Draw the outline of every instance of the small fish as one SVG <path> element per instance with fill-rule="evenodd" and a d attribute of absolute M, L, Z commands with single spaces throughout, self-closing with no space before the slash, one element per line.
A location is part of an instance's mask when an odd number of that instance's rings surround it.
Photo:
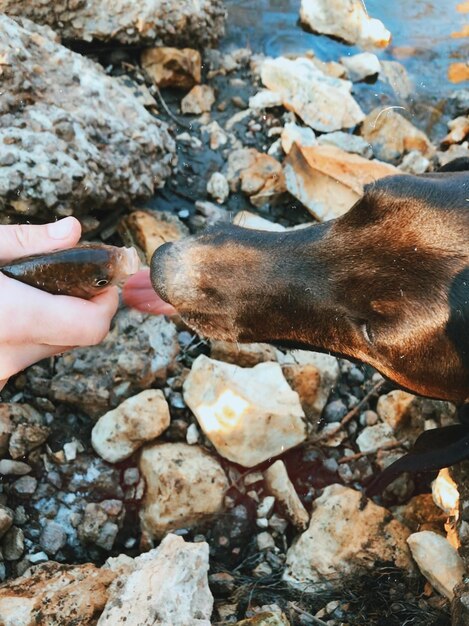
<path fill-rule="evenodd" d="M 9 277 L 55 295 L 65 295 L 88 299 L 98 294 L 110 285 L 116 285 L 137 272 L 140 264 L 136 250 L 132 248 L 122 248 L 101 244 L 83 244 L 73 248 L 37 255 L 30 256 L 15 260 L 0 267 L 0 271 Z"/>

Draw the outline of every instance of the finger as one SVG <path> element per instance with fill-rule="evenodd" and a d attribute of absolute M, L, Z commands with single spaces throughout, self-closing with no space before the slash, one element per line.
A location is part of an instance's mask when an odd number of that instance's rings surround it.
<path fill-rule="evenodd" d="M 95 345 L 101 342 L 109 331 L 110 324 L 118 306 L 118 291 L 116 287 L 112 287 L 90 300 L 64 296 L 52 295 L 9 278 L 0 273 L 0 291 L 2 298 L 0 310 L 0 343 L 15 344 L 45 344 L 53 346 L 68 345 Z"/>
<path fill-rule="evenodd" d="M 49 346 L 39 345 L 20 344 L 16 345 L 12 345 L 2 349 L 0 356 L 0 376 L 3 378 L 0 381 L 0 391 L 6 383 L 8 378 L 23 370 L 34 363 L 42 360 L 62 353 L 70 349 L 70 346 Z"/>
<path fill-rule="evenodd" d="M 68 217 L 58 221 L 44 225 L 0 225 L 0 262 L 5 263 L 24 256 L 49 252 L 58 249 L 72 247 L 79 241 L 81 233 L 81 225 L 75 217 Z"/>
<path fill-rule="evenodd" d="M 130 278 L 125 284 L 123 288 L 123 300 L 126 305 L 146 313 L 155 314 L 173 315 L 177 313 L 176 309 L 171 305 L 162 300 L 154 290 L 151 284 L 149 270 L 142 270 Z"/>

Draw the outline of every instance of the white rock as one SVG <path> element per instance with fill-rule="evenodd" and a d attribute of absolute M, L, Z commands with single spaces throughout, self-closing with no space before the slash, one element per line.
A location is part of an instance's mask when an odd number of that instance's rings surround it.
<path fill-rule="evenodd" d="M 281 106 L 283 102 L 281 95 L 278 92 L 269 90 L 270 89 L 265 89 L 260 91 L 249 99 L 249 108 L 256 110 Z"/>
<path fill-rule="evenodd" d="M 92 431 L 92 444 L 95 450 L 102 458 L 111 463 L 117 463 L 129 457 L 145 443 L 154 439 L 160 435 L 168 428 L 170 421 L 169 408 L 162 391 L 150 389 L 142 392 L 126 400 L 115 409 L 108 412 L 99 419 Z"/>
<path fill-rule="evenodd" d="M 281 135 L 282 149 L 288 155 L 294 142 L 302 146 L 312 146 L 318 144 L 314 131 L 308 127 L 303 127 L 291 122 L 287 122 L 284 127 L 283 131 Z"/>
<path fill-rule="evenodd" d="M 271 548 L 275 548 L 275 542 L 271 534 L 265 531 L 258 534 L 257 537 L 257 544 L 260 551 L 266 550 Z"/>
<path fill-rule="evenodd" d="M 221 204 L 223 204 L 229 195 L 229 187 L 228 182 L 224 175 L 219 172 L 214 172 L 210 178 L 207 184 L 207 191 L 215 200 Z"/>
<path fill-rule="evenodd" d="M 205 85 L 196 85 L 191 90 L 181 101 L 181 110 L 183 114 L 188 114 L 199 115 L 202 113 L 210 111 L 215 101 L 215 93 L 212 87 Z"/>
<path fill-rule="evenodd" d="M 186 543 L 181 537 L 170 534 L 163 540 L 158 548 L 138 556 L 132 564 L 133 571 L 123 574 L 113 582 L 109 590 L 109 598 L 96 626 L 129 626 L 133 625 L 152 626 L 210 626 L 210 620 L 213 607 L 213 597 L 208 586 L 209 548 L 206 542 Z"/>
<path fill-rule="evenodd" d="M 456 585 L 462 582 L 465 571 L 464 564 L 456 549 L 443 537 L 432 531 L 423 531 L 412 534 L 408 537 L 407 541 L 413 556 L 421 572 L 438 592 L 443 595 L 452 600 L 454 596 L 453 590 Z"/>
<path fill-rule="evenodd" d="M 394 439 L 394 432 L 389 424 L 384 423 L 371 426 L 366 426 L 357 438 L 356 441 L 360 451 L 365 453 L 380 449 Z"/>
<path fill-rule="evenodd" d="M 261 503 L 257 506 L 257 518 L 269 518 L 273 511 L 275 504 L 275 496 L 267 496 L 262 499 Z"/>
<path fill-rule="evenodd" d="M 373 156 L 373 151 L 371 145 L 360 136 L 341 131 L 336 131 L 332 133 L 327 133 L 320 136 L 316 142 L 320 145 L 332 145 L 346 152 L 354 153 L 369 159 Z"/>
<path fill-rule="evenodd" d="M 309 516 L 298 495 L 288 475 L 283 461 L 278 460 L 264 472 L 267 491 L 271 493 L 285 510 L 285 516 L 298 528 L 303 530 L 307 527 L 309 520 Z"/>
<path fill-rule="evenodd" d="M 303 57 L 292 60 L 282 57 L 274 59 L 267 59 L 264 63 L 261 70 L 261 77 L 265 86 L 281 95 L 283 105 L 288 109 L 295 112 L 303 121 L 314 129 L 323 132 L 328 132 L 353 127 L 362 122 L 365 117 L 364 113 L 351 95 L 352 82 L 346 81 L 325 75 L 311 60 Z"/>
<path fill-rule="evenodd" d="M 301 443 L 305 438 L 304 412 L 301 407 L 298 394 L 291 389 L 285 379 L 278 363 L 261 363 L 252 368 L 241 368 L 235 365 L 214 360 L 202 355 L 195 360 L 191 371 L 184 384 L 184 399 L 195 415 L 202 429 L 215 447 L 220 455 L 245 467 L 252 467 Z"/>
<path fill-rule="evenodd" d="M 309 527 L 298 539 L 287 552 L 284 580 L 295 586 L 306 588 L 313 583 L 324 584 L 328 580 L 333 584 L 342 580 L 344 575 L 354 574 L 374 567 L 377 560 L 393 563 L 398 567 L 412 571 L 412 565 L 406 541 L 410 531 L 391 517 L 390 512 L 368 500 L 363 507 L 363 495 L 359 492 L 341 485 L 335 484 L 325 488 L 322 496 L 315 501 Z"/>
<path fill-rule="evenodd" d="M 199 447 L 182 443 L 167 443 L 149 446 L 143 450 L 140 461 L 140 470 L 146 482 L 146 490 L 141 515 L 142 527 L 150 535 L 156 538 L 160 538 L 169 531 L 203 522 L 222 510 L 225 493 L 229 486 L 224 472 L 218 461 Z"/>
<path fill-rule="evenodd" d="M 302 0 L 300 12 L 301 21 L 315 32 L 334 36 L 342 39 L 347 42 L 367 46 L 385 47 L 390 43 L 391 34 L 380 20 L 368 17 L 363 0 Z"/>
<path fill-rule="evenodd" d="M 430 160 L 423 156 L 418 150 L 414 150 L 405 155 L 401 163 L 398 167 L 401 171 L 412 174 L 418 175 L 422 174 L 427 171 L 430 165 Z"/>
<path fill-rule="evenodd" d="M 381 67 L 379 59 L 375 54 L 368 52 L 364 52 L 355 55 L 343 57 L 340 60 L 347 70 L 350 77 L 354 82 L 364 80 L 365 78 L 379 74 Z"/>
<path fill-rule="evenodd" d="M 314 424 L 320 417 L 332 389 L 337 382 L 340 372 L 337 358 L 331 355 L 301 350 L 295 350 L 284 353 L 277 351 L 277 358 L 290 385 L 298 394 L 304 411 L 309 421 Z"/>
<path fill-rule="evenodd" d="M 237 213 L 233 220 L 234 224 L 245 228 L 276 232 L 282 232 L 287 229 L 281 225 L 266 219 L 256 214 L 244 210 Z"/>
<path fill-rule="evenodd" d="M 199 442 L 200 436 L 199 430 L 198 430 L 196 425 L 194 424 L 190 424 L 187 430 L 186 435 L 186 441 L 189 445 L 193 445 Z"/>

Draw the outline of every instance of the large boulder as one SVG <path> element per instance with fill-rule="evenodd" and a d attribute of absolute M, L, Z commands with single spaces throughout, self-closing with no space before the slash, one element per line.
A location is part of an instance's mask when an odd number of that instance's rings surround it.
<path fill-rule="evenodd" d="M 174 159 L 175 145 L 164 124 L 150 115 L 127 88 L 106 74 L 100 66 L 60 45 L 52 30 L 34 24 L 24 19 L 16 21 L 0 14 L 0 70 L 2 95 L 0 101 L 0 213 L 13 211 L 28 216 L 50 217 L 51 215 L 82 214 L 90 210 L 126 205 L 139 198 L 150 197 L 170 173 Z"/>
<path fill-rule="evenodd" d="M 146 44 L 163 43 L 178 46 L 197 43 L 200 47 L 215 41 L 223 34 L 225 13 L 222 0 L 142 0 L 138 2 L 131 0 L 82 0 L 71 2 L 67 0 L 48 2 L 41 0 L 0 0 L 0 10 L 11 16 L 27 17 L 37 23 L 48 25 L 66 39 L 90 41 L 94 39 L 102 41 L 114 40 L 124 44 Z"/>

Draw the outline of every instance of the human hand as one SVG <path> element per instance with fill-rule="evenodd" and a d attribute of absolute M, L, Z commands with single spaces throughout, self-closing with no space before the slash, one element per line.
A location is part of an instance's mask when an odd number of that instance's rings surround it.
<path fill-rule="evenodd" d="M 0 272 L 0 390 L 11 375 L 40 360 L 60 353 L 75 346 L 95 345 L 101 342 L 109 331 L 110 324 L 118 305 L 118 288 L 112 287 L 89 300 L 64 296 L 52 295 L 7 277 Z M 45 225 L 0 225 L 0 265 L 24 256 L 49 252 L 72 247 L 78 243 L 81 233 L 80 223 L 73 216 Z"/>

